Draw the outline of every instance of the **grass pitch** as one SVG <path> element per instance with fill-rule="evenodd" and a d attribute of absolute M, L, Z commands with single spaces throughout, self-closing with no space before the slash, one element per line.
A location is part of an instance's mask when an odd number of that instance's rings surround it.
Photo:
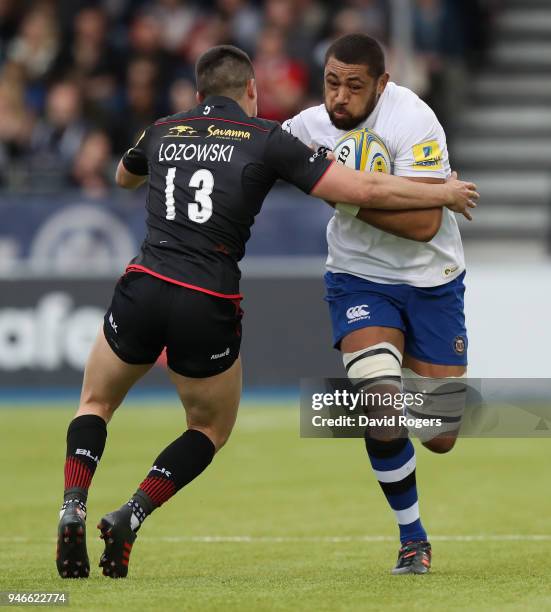
<path fill-rule="evenodd" d="M 72 416 L 73 408 L 1 408 L 0 590 L 68 591 L 72 608 L 83 610 L 127 609 L 140 610 L 308 611 L 313 610 L 551 610 L 550 568 L 551 528 L 550 478 L 548 472 L 550 440 L 461 440 L 451 455 L 437 456 L 418 448 L 418 480 L 422 517 L 434 545 L 433 572 L 427 576 L 390 576 L 398 546 L 393 518 L 369 467 L 361 440 L 311 440 L 298 438 L 298 408 L 289 405 L 242 408 L 233 437 L 207 471 L 146 521 L 134 546 L 128 579 L 115 581 L 102 577 L 97 564 L 102 547 L 95 528 L 98 517 L 129 499 L 160 449 L 184 430 L 183 411 L 155 406 L 124 406 L 109 427 L 108 443 L 91 491 L 88 508 L 88 547 L 92 568 L 89 580 L 61 581 L 55 569 L 55 534 L 62 491 L 66 425 Z"/>

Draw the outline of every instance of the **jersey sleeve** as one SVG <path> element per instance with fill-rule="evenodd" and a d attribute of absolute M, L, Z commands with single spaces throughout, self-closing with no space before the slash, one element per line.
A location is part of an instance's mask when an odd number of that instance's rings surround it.
<path fill-rule="evenodd" d="M 435 178 L 446 179 L 451 173 L 445 133 L 432 110 L 420 100 L 408 115 L 403 117 L 396 129 L 398 135 L 396 153 L 394 160 L 394 174 L 403 177 Z"/>
<path fill-rule="evenodd" d="M 282 127 L 285 131 L 299 139 L 302 142 L 307 145 L 311 144 L 309 141 L 310 135 L 305 122 L 303 118 L 302 113 L 301 113 L 283 122 Z"/>
<path fill-rule="evenodd" d="M 325 155 L 313 151 L 294 136 L 278 126 L 271 132 L 267 142 L 264 155 L 264 163 L 282 179 L 296 186 L 306 193 L 310 193 L 332 164 L 332 161 L 328 160 Z"/>
<path fill-rule="evenodd" d="M 131 173 L 140 176 L 144 176 L 149 173 L 147 151 L 147 144 L 149 133 L 149 127 L 142 134 L 135 145 L 125 153 L 122 159 L 123 166 Z"/>

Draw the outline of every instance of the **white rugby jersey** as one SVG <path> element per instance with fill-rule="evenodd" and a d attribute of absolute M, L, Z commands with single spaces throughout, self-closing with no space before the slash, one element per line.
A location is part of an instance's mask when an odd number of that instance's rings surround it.
<path fill-rule="evenodd" d="M 403 283 L 420 287 L 431 287 L 450 282 L 465 270 L 464 254 L 455 214 L 444 207 L 441 229 L 430 243 L 423 243 L 397 237 L 375 228 L 343 212 L 336 211 L 327 228 L 328 253 L 327 268 L 330 272 L 351 274 L 379 283 L 396 284 Z M 374 131 L 386 144 L 391 156 L 393 174 L 404 177 L 420 177 L 447 178 L 451 172 L 445 134 L 433 111 L 413 91 L 390 82 L 370 116 L 358 128 L 365 127 Z M 305 110 L 283 123 L 283 127 L 307 145 L 332 149 L 345 132 L 334 127 L 323 104 Z"/>

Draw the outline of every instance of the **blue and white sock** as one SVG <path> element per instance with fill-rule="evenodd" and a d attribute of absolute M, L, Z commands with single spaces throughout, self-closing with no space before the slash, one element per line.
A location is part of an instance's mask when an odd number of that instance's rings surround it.
<path fill-rule="evenodd" d="M 385 442 L 366 437 L 366 447 L 372 467 L 388 502 L 395 514 L 400 532 L 400 540 L 402 544 L 411 541 L 427 541 L 427 534 L 422 525 L 420 518 L 415 469 L 416 465 L 415 449 L 411 441 L 406 438 Z"/>

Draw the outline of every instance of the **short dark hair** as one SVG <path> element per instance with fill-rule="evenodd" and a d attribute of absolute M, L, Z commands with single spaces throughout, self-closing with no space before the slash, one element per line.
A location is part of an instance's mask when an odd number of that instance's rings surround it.
<path fill-rule="evenodd" d="M 379 43 L 373 38 L 365 34 L 357 33 L 342 36 L 332 43 L 328 49 L 325 56 L 325 65 L 332 56 L 337 60 L 347 64 L 359 64 L 366 65 L 371 76 L 377 78 L 383 75 L 386 72 L 384 51 Z"/>
<path fill-rule="evenodd" d="M 196 64 L 196 80 L 198 92 L 205 97 L 213 95 L 224 95 L 237 98 L 241 96 L 248 81 L 254 77 L 254 71 L 252 63 L 248 55 L 237 47 L 229 45 L 219 45 L 211 48 L 200 56 Z"/>

